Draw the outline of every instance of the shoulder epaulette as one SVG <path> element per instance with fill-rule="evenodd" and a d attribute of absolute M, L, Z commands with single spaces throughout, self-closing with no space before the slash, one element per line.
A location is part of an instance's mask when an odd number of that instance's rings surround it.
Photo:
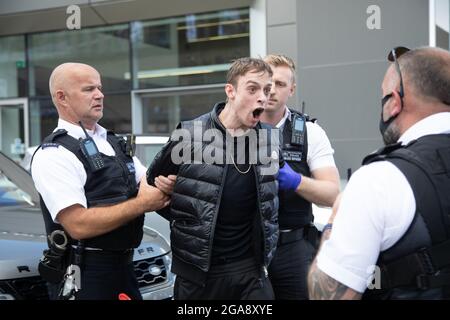
<path fill-rule="evenodd" d="M 394 144 L 390 144 L 379 149 L 368 155 L 363 159 L 362 163 L 363 165 L 368 164 L 372 162 L 385 160 L 387 155 L 395 150 L 405 147 L 400 143 L 402 142 L 398 142 Z"/>
<path fill-rule="evenodd" d="M 58 129 L 51 134 L 45 138 L 42 144 L 52 143 L 59 137 L 67 134 L 67 131 L 64 129 Z"/>
<path fill-rule="evenodd" d="M 317 120 L 317 118 L 309 118 L 311 117 L 307 114 L 304 114 L 300 112 L 297 110 L 290 108 L 289 109 L 291 112 L 292 113 L 296 114 L 303 117 L 305 120 L 306 121 L 315 123 Z"/>

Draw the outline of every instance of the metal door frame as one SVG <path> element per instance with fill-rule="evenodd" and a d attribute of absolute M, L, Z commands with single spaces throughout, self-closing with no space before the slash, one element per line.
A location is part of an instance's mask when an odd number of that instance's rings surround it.
<path fill-rule="evenodd" d="M 1 108 L 8 105 L 22 105 L 23 109 L 24 133 L 24 142 L 25 148 L 29 148 L 29 107 L 28 98 L 12 98 L 10 99 L 0 99 L 0 108 Z M 0 140 L 1 138 L 1 131 L 0 133 Z"/>

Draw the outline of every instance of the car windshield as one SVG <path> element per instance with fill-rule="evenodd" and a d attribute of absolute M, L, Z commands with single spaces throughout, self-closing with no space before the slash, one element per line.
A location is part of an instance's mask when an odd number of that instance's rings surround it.
<path fill-rule="evenodd" d="M 0 157 L 0 240 L 2 240 L 3 248 L 5 248 L 5 240 L 36 242 L 45 242 L 45 228 L 39 206 L 39 202 L 30 195 L 29 191 L 36 192 L 32 186 L 33 183 L 29 174 L 10 159 Z M 15 248 L 9 255 L 7 259 L 12 259 L 13 255 L 17 256 L 29 254 Z M 5 258 L 5 252 L 0 252 L 0 257 Z M 42 248 L 38 244 L 38 252 L 42 252 Z"/>
<path fill-rule="evenodd" d="M 29 195 L 12 182 L 0 171 L 0 210 L 4 207 L 14 206 L 19 205 L 31 204 L 31 200 Z"/>

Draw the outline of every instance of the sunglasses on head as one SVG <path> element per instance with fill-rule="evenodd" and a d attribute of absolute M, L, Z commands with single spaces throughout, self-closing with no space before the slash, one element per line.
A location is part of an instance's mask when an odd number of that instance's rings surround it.
<path fill-rule="evenodd" d="M 398 58 L 405 53 L 409 51 L 410 51 L 410 49 L 405 47 L 396 47 L 392 49 L 388 55 L 388 61 L 396 63 L 395 64 L 395 66 L 400 78 L 400 89 L 399 94 L 400 98 L 404 98 L 404 92 L 403 81 L 399 63 L 398 62 Z M 391 93 L 389 94 L 388 94 L 382 98 L 382 106 L 383 108 L 384 104 L 394 95 Z"/>
<path fill-rule="evenodd" d="M 404 96 L 404 92 L 403 81 L 399 63 L 398 62 L 398 58 L 399 60 L 400 56 L 409 51 L 410 51 L 410 49 L 405 47 L 396 47 L 392 49 L 388 55 L 388 60 L 395 63 L 396 69 L 399 75 L 400 81 L 400 90 L 399 94 L 402 99 Z"/>
<path fill-rule="evenodd" d="M 400 89 L 399 94 L 402 99 L 404 96 L 404 91 L 402 75 L 400 70 L 400 66 L 398 62 L 398 59 L 404 54 L 409 51 L 412 51 L 408 48 L 404 47 L 395 47 L 389 52 L 388 57 L 388 61 L 393 62 L 395 63 L 396 69 L 399 75 L 400 81 Z M 392 93 L 387 95 L 382 99 L 382 106 L 392 97 Z M 450 106 L 450 101 L 443 101 L 445 104 Z"/>

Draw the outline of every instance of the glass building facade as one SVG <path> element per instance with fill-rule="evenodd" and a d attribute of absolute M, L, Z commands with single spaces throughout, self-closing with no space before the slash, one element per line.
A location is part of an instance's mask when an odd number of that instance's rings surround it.
<path fill-rule="evenodd" d="M 118 133 L 169 134 L 179 121 L 193 118 L 210 110 L 214 103 L 225 99 L 223 88 L 226 73 L 232 60 L 250 54 L 249 19 L 249 8 L 236 9 L 180 16 L 155 20 L 135 21 L 115 25 L 14 36 L 0 37 L 0 119 L 3 131 L 19 132 L 12 135 L 2 134 L 2 150 L 9 149 L 20 140 L 30 146 L 36 145 L 55 128 L 58 116 L 51 100 L 48 85 L 49 76 L 55 67 L 64 62 L 79 62 L 91 65 L 101 73 L 104 96 L 104 116 L 100 124 Z M 132 113 L 133 101 L 137 102 L 139 112 Z M 132 114 L 140 115 L 133 119 Z"/>

